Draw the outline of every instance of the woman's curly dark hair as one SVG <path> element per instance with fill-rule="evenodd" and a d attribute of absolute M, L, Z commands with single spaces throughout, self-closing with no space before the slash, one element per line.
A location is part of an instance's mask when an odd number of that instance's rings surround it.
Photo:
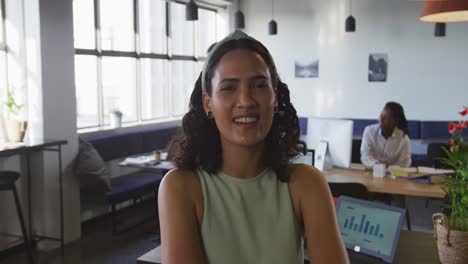
<path fill-rule="evenodd" d="M 273 87 L 275 87 L 278 105 L 278 109 L 274 115 L 271 129 L 265 139 L 264 161 L 266 166 L 274 170 L 280 180 L 286 182 L 289 176 L 288 165 L 293 157 L 306 151 L 306 144 L 299 139 L 300 135 L 300 129 L 296 111 L 290 100 L 289 90 L 286 84 L 280 81 L 275 65 L 268 50 L 258 41 L 250 39 L 228 41 L 217 48 L 208 63 L 206 70 L 206 92 L 211 96 L 212 92 L 211 81 L 216 67 L 223 55 L 234 49 L 243 49 L 250 50 L 260 55 L 268 66 L 272 81 Z M 200 74 L 190 98 L 189 111 L 183 116 L 181 128 L 169 144 L 168 151 L 168 158 L 175 163 L 178 168 L 190 170 L 201 168 L 210 173 L 217 173 L 222 167 L 222 155 L 220 135 L 214 120 L 207 117 L 203 107 L 201 81 L 202 75 Z"/>

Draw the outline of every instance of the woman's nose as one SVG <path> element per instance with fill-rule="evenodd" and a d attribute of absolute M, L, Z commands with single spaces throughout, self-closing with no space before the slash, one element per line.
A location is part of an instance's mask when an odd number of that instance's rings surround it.
<path fill-rule="evenodd" d="M 237 106 L 240 107 L 247 108 L 255 106 L 256 103 L 251 91 L 250 87 L 246 86 L 248 87 L 241 87 L 239 90 L 239 92 L 237 100 Z"/>

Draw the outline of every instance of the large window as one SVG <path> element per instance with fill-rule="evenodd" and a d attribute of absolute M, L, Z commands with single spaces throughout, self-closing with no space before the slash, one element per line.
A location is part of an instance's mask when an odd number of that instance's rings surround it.
<path fill-rule="evenodd" d="M 23 1 L 11 0 L 0 0 L 0 107 L 0 114 L 5 118 L 17 118 L 26 119 L 28 116 L 28 84 L 27 80 L 30 72 L 27 68 L 26 45 L 26 35 L 24 31 L 25 22 L 23 19 Z M 16 103 L 21 106 L 19 111 L 9 112 L 5 104 L 7 100 L 7 96 L 9 89 Z M 3 138 L 4 134 L 0 130 L 0 138 Z"/>
<path fill-rule="evenodd" d="M 109 113 L 116 109 L 123 111 L 123 122 L 137 122 L 179 117 L 187 111 L 189 98 L 202 63 L 206 55 L 206 48 L 225 34 L 227 26 L 217 10 L 203 7 L 199 8 L 199 20 L 194 22 L 185 20 L 185 3 L 162 0 L 73 0 L 74 14 L 75 72 L 77 104 L 77 128 L 99 127 L 109 124 Z"/>
<path fill-rule="evenodd" d="M 7 58 L 6 53 L 7 49 L 5 33 L 5 2 L 4 0 L 0 0 L 0 93 L 0 99 L 3 103 L 4 99 L 5 94 L 6 96 L 7 78 Z"/>

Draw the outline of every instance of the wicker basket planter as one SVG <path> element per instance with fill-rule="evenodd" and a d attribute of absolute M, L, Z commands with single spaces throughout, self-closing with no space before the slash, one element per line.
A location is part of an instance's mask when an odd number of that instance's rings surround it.
<path fill-rule="evenodd" d="M 459 231 L 450 229 L 448 223 L 449 223 L 448 218 L 445 214 L 441 213 L 437 213 L 432 216 L 434 228 L 434 237 L 437 242 L 437 245 L 440 262 L 443 264 L 468 264 L 468 232 Z"/>

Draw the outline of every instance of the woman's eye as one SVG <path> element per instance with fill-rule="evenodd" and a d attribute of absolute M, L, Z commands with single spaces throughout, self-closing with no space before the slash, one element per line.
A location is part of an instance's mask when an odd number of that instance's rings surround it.
<path fill-rule="evenodd" d="M 223 86 L 225 87 L 221 87 L 221 91 L 234 91 L 235 89 L 235 87 L 233 86 Z"/>
<path fill-rule="evenodd" d="M 260 83 L 258 83 L 254 86 L 257 88 L 268 88 L 269 87 L 268 83 L 264 82 Z"/>

